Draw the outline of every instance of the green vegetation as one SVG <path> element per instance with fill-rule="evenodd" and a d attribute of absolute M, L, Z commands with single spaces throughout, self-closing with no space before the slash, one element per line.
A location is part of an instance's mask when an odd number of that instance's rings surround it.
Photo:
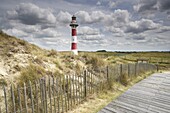
<path fill-rule="evenodd" d="M 117 64 L 124 63 L 122 64 L 127 63 L 136 63 L 137 61 L 137 59 L 148 59 L 149 61 L 149 63 L 155 64 L 159 66 L 159 68 L 164 70 L 166 69 L 170 69 L 170 52 L 154 52 L 150 51 L 152 52 L 85 52 L 84 54 L 96 55 L 97 56 L 102 59 L 106 60 L 109 64 L 114 64 L 119 63 Z"/>

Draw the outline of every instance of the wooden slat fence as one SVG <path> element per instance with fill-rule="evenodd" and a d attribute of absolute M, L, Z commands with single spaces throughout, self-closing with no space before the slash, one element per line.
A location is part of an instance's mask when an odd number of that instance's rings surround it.
<path fill-rule="evenodd" d="M 115 81 L 122 82 L 122 77 L 126 76 L 129 78 L 131 78 L 147 72 L 150 71 L 156 71 L 157 69 L 158 68 L 154 65 L 145 63 L 141 63 L 137 64 L 122 64 L 113 66 L 109 66 L 102 68 L 98 69 L 98 71 L 94 71 L 93 69 L 85 69 L 83 73 L 79 75 L 73 74 L 75 75 L 69 75 L 54 77 L 44 77 L 37 81 L 26 83 L 22 86 L 13 85 L 13 84 L 9 87 L 3 87 L 4 94 L 1 98 L 0 107 L 0 113 L 61 113 L 66 112 L 73 109 L 77 106 L 83 102 L 92 94 L 97 93 L 110 88 L 111 86 Z"/>

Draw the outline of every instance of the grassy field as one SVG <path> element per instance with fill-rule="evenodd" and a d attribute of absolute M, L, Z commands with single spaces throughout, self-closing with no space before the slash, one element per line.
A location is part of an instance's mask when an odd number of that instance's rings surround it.
<path fill-rule="evenodd" d="M 111 64 L 118 63 L 136 63 L 137 61 L 137 59 L 144 59 L 150 61 L 148 62 L 154 64 L 159 65 L 160 69 L 164 69 L 169 70 L 170 68 L 170 52 L 80 52 L 80 54 L 84 54 L 84 53 L 92 55 L 96 55 L 104 59 L 109 63 L 113 63 Z"/>

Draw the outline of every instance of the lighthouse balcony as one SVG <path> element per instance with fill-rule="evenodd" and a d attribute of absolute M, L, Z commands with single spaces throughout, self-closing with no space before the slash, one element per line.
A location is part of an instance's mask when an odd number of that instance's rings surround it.
<path fill-rule="evenodd" d="M 77 27 L 79 25 L 76 23 L 70 23 L 70 26 L 73 27 Z"/>

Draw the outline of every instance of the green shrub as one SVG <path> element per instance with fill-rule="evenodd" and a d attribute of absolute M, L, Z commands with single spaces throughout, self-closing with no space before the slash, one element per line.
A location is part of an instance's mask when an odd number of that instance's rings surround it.
<path fill-rule="evenodd" d="M 44 68 L 41 67 L 37 65 L 31 64 L 30 65 L 26 67 L 26 68 L 21 71 L 21 74 L 18 79 L 19 79 L 19 84 L 22 85 L 24 84 L 22 83 L 28 83 L 30 80 L 32 83 L 36 83 L 34 82 L 39 79 L 45 75 L 46 75 L 46 73 L 44 69 Z"/>

